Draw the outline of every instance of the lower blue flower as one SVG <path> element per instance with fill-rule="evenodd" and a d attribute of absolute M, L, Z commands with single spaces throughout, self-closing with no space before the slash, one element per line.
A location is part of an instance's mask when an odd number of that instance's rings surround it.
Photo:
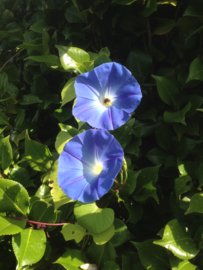
<path fill-rule="evenodd" d="M 112 63 L 106 63 L 99 66 L 88 72 L 78 75 L 75 82 L 76 103 L 73 109 L 73 115 L 80 120 L 87 123 L 93 127 L 110 130 L 113 130 L 123 125 L 130 118 L 131 114 L 139 105 L 142 97 L 140 86 L 129 70 L 120 64 L 114 62 Z"/>
<path fill-rule="evenodd" d="M 78 200 L 86 203 L 95 201 L 99 199 L 110 190 L 114 182 L 114 180 L 121 168 L 123 163 L 124 153 L 122 148 L 116 139 L 108 131 L 99 129 L 98 130 L 92 129 L 84 132 L 74 137 L 65 145 L 64 149 L 59 158 L 58 171 L 58 182 L 59 186 L 67 196 L 74 200 Z"/>

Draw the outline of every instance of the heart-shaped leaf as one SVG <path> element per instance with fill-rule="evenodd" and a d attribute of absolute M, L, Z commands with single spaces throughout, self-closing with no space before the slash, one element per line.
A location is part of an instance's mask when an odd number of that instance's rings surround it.
<path fill-rule="evenodd" d="M 20 232 L 24 229 L 27 220 L 26 219 L 20 220 L 9 218 L 5 218 L 7 217 L 0 216 L 0 235 L 11 235 L 16 234 Z"/>
<path fill-rule="evenodd" d="M 46 245 L 46 237 L 44 231 L 40 230 L 35 230 L 31 228 L 29 228 L 24 230 L 18 234 L 14 235 L 12 239 L 12 244 L 16 258 L 17 258 L 19 268 L 25 265 L 29 265 L 38 262 L 43 256 L 45 251 Z"/>
<path fill-rule="evenodd" d="M 65 224 L 62 229 L 61 233 L 63 234 L 65 240 L 67 241 L 75 239 L 74 240 L 77 242 L 75 243 L 79 243 L 87 233 L 85 232 L 84 228 L 83 228 L 78 224 L 77 223 L 73 224 L 67 223 L 69 224 Z"/>
<path fill-rule="evenodd" d="M 172 220 L 165 226 L 163 238 L 159 240 L 154 241 L 154 244 L 156 244 L 166 248 L 167 249 L 173 252 L 173 254 L 179 258 L 184 260 L 188 260 L 193 258 L 198 254 L 199 250 L 195 248 L 193 241 L 188 232 L 187 232 L 185 227 L 178 222 L 178 220 Z"/>
<path fill-rule="evenodd" d="M 75 205 L 74 209 L 74 213 L 79 224 L 83 227 L 87 229 L 90 233 L 94 234 L 98 234 L 103 232 L 110 228 L 113 223 L 114 219 L 114 211 L 111 209 L 106 208 L 104 209 L 98 208 L 95 202 L 86 204 L 79 202 L 78 201 Z"/>
<path fill-rule="evenodd" d="M 78 268 L 79 266 L 84 264 L 83 258 L 82 256 L 82 252 L 78 250 L 74 249 L 69 249 L 71 250 L 66 251 L 58 260 L 53 263 L 56 263 L 61 264 L 65 269 L 70 270 L 78 270 Z"/>
<path fill-rule="evenodd" d="M 16 211 L 24 215 L 26 214 L 29 206 L 29 198 L 28 194 L 26 190 L 23 186 L 18 183 L 14 181 L 5 179 L 1 179 L 0 184 L 0 202 L 1 200 L 0 208 L 0 212 L 9 212 L 13 211 L 16 212 Z"/>

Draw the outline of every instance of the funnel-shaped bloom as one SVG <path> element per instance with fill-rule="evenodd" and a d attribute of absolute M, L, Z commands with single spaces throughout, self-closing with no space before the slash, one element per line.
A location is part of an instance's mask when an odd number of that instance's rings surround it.
<path fill-rule="evenodd" d="M 88 72 L 78 76 L 75 82 L 76 103 L 73 109 L 73 115 L 81 121 L 86 122 L 93 127 L 110 130 L 113 130 L 123 125 L 130 117 L 132 112 L 136 109 L 140 102 L 142 97 L 140 86 L 129 70 L 120 64 L 114 62 L 103 64 Z"/>
<path fill-rule="evenodd" d="M 115 178 L 121 169 L 123 163 L 124 153 L 122 148 L 114 136 L 109 133 L 105 130 L 97 129 L 99 130 L 91 129 L 93 130 L 88 130 L 74 137 L 65 145 L 64 149 L 59 158 L 58 173 L 58 183 L 64 193 L 74 200 L 78 200 L 82 202 L 91 202 L 97 200 L 107 193 L 112 186 Z"/>

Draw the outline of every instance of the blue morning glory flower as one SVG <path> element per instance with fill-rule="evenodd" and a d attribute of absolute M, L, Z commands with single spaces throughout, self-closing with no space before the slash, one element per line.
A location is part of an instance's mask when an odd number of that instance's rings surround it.
<path fill-rule="evenodd" d="M 140 86 L 129 70 L 120 64 L 114 62 L 112 63 L 105 63 L 86 73 L 78 75 L 75 82 L 76 103 L 73 109 L 73 115 L 80 120 L 87 123 L 93 127 L 110 130 L 113 130 L 123 125 L 130 118 L 131 114 L 138 106 L 142 97 Z"/>
<path fill-rule="evenodd" d="M 99 129 L 90 129 L 74 137 L 65 145 L 64 149 L 59 158 L 58 171 L 58 184 L 64 193 L 74 200 L 78 200 L 82 202 L 91 202 L 100 199 L 103 195 L 107 193 L 112 186 L 115 178 L 121 169 L 123 163 L 124 153 L 122 148 L 116 139 L 108 131 Z"/>

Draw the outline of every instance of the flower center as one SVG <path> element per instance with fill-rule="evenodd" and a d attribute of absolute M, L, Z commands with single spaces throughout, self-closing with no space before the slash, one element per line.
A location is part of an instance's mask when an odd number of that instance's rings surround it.
<path fill-rule="evenodd" d="M 92 170 L 94 174 L 95 174 L 99 175 L 103 169 L 103 168 L 102 164 L 98 163 L 96 164 L 95 164 Z"/>
<path fill-rule="evenodd" d="M 113 103 L 112 102 L 109 98 L 105 98 L 103 102 L 105 106 L 109 106 Z"/>

